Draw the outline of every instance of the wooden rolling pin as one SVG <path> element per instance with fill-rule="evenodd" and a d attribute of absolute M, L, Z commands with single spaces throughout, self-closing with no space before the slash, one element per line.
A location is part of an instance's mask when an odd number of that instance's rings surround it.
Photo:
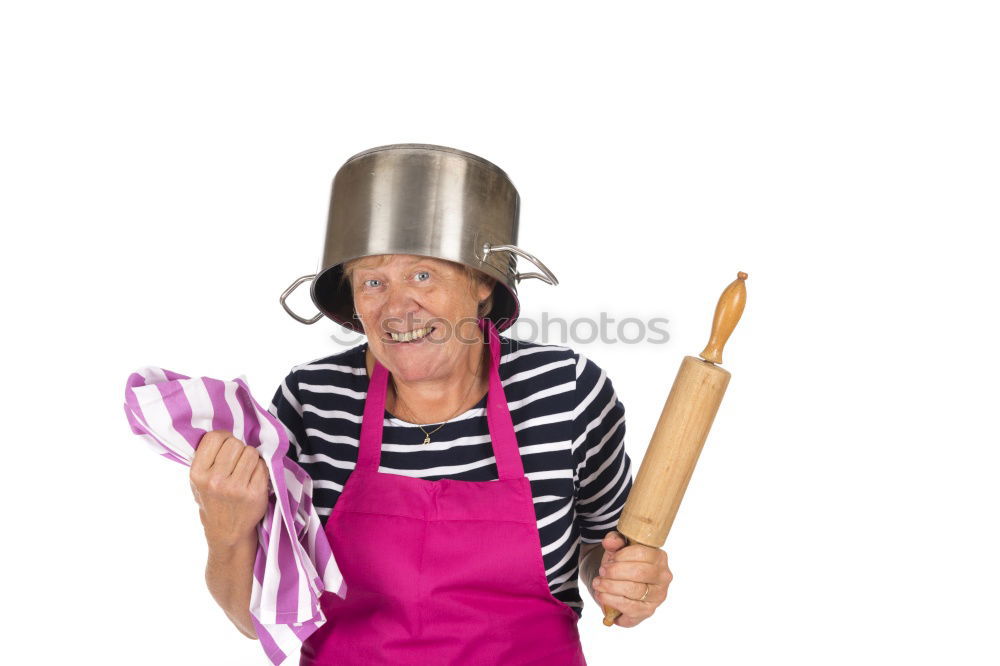
<path fill-rule="evenodd" d="M 722 362 L 722 349 L 742 315 L 746 299 L 745 281 L 748 274 L 739 271 L 737 279 L 724 290 L 716 309 L 710 339 L 700 359 L 690 356 L 684 357 L 617 525 L 617 531 L 625 537 L 627 545 L 637 542 L 657 549 L 664 544 L 730 379 L 730 373 L 717 365 Z M 605 606 L 604 624 L 611 627 L 621 612 Z"/>

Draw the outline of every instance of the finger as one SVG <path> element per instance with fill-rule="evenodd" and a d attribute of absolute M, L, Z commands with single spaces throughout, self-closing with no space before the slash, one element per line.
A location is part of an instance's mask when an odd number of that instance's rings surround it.
<path fill-rule="evenodd" d="M 660 549 L 647 546 L 640 544 L 633 544 L 623 548 L 616 553 L 614 560 L 619 562 L 624 561 L 647 562 L 656 563 L 661 559 L 666 560 L 666 553 Z"/>
<path fill-rule="evenodd" d="M 192 473 L 199 473 L 207 471 L 213 463 L 218 452 L 222 445 L 231 434 L 230 432 L 223 430 L 214 430 L 204 434 L 200 440 L 195 452 L 192 462 Z"/>
<path fill-rule="evenodd" d="M 601 565 L 602 567 L 614 561 L 621 544 L 615 541 L 613 537 L 606 537 L 602 544 L 604 551 L 601 560 Z M 605 544 L 612 544 L 606 547 Z"/>
<path fill-rule="evenodd" d="M 233 472 L 245 446 L 242 441 L 233 436 L 229 436 L 224 442 L 216 455 L 213 463 L 209 469 L 210 472 L 220 474 L 224 476 L 232 476 Z"/>
<path fill-rule="evenodd" d="M 595 596 L 597 601 L 606 607 L 610 607 L 619 611 L 622 615 L 621 620 L 624 618 L 628 621 L 641 620 L 651 615 L 655 609 L 654 605 L 645 601 L 640 602 L 620 595 L 606 592 L 597 592 Z"/>
<path fill-rule="evenodd" d="M 258 459 L 249 482 L 250 486 L 255 488 L 261 486 L 270 487 L 270 477 L 268 469 L 263 459 Z"/>
<path fill-rule="evenodd" d="M 643 562 L 621 562 L 615 561 L 600 567 L 599 574 L 602 578 L 615 580 L 654 584 L 662 584 L 660 571 L 655 565 Z"/>
<path fill-rule="evenodd" d="M 616 531 L 611 531 L 606 535 L 602 541 L 602 545 L 606 552 L 616 552 L 625 547 L 626 543 L 625 538 L 621 534 Z"/>
<path fill-rule="evenodd" d="M 232 475 L 233 480 L 243 486 L 248 486 L 252 475 L 257 467 L 257 463 L 260 459 L 259 452 L 253 446 L 244 446 L 235 465 Z"/>
<path fill-rule="evenodd" d="M 607 533 L 601 543 L 604 551 L 601 560 L 601 567 L 615 560 L 617 555 L 625 545 L 625 539 L 623 535 L 615 531 Z"/>
<path fill-rule="evenodd" d="M 604 577 L 596 577 L 592 584 L 595 591 L 604 592 L 636 600 L 640 600 L 645 595 L 644 601 L 647 601 L 654 596 L 654 586 L 634 581 L 629 581 L 617 580 Z"/>
<path fill-rule="evenodd" d="M 668 558 L 666 552 L 662 550 L 640 546 L 644 550 L 638 551 L 630 550 L 631 546 L 617 553 L 610 562 L 604 564 L 605 575 L 612 575 L 619 580 L 628 579 L 662 585 L 668 585 L 673 577 L 668 565 Z M 616 569 L 612 569 L 613 566 L 620 566 Z"/>

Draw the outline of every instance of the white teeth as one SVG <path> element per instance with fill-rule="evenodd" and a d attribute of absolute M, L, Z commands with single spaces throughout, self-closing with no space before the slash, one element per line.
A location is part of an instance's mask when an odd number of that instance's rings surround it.
<path fill-rule="evenodd" d="M 421 338 L 431 331 L 431 327 L 417 329 L 404 333 L 397 333 L 389 332 L 392 339 L 398 342 L 405 342 Z"/>

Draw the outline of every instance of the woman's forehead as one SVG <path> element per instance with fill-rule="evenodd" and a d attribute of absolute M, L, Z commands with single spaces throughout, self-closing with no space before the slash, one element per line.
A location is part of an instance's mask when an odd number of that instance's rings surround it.
<path fill-rule="evenodd" d="M 404 268 L 418 263 L 429 263 L 444 267 L 450 266 L 451 262 L 431 257 L 418 255 L 400 254 L 391 254 L 387 255 L 377 255 L 361 258 L 352 262 L 352 269 L 370 269 L 380 267 L 389 264 L 399 266 Z"/>

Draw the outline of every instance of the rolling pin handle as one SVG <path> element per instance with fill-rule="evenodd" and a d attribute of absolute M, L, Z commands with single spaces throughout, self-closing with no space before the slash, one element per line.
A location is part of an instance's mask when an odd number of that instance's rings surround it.
<path fill-rule="evenodd" d="M 701 358 L 711 363 L 718 364 L 722 363 L 722 354 L 723 348 L 740 319 L 746 303 L 746 289 L 744 283 L 748 276 L 745 272 L 739 271 L 736 280 L 729 284 L 720 297 L 715 312 L 710 339 L 706 347 L 700 354 Z"/>

